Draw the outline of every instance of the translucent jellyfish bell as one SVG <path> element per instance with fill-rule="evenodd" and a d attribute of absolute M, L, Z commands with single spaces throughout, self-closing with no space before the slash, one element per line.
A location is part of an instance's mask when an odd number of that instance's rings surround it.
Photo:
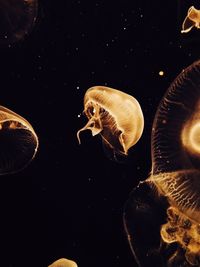
<path fill-rule="evenodd" d="M 35 156 L 38 148 L 38 139 L 36 134 L 29 122 L 19 115 L 8 109 L 0 105 L 0 166 L 0 175 L 8 174 L 16 172 L 22 169 L 30 163 Z"/>
<path fill-rule="evenodd" d="M 178 77 L 173 81 L 160 103 L 155 116 L 152 131 L 151 145 L 152 161 L 152 170 L 149 178 L 137 186 L 133 191 L 130 198 L 125 205 L 124 214 L 124 224 L 133 253 L 141 266 L 171 266 L 200 266 L 200 136 L 200 61 L 197 61 L 182 71 Z M 162 243 L 162 247 L 157 243 L 159 232 Z M 144 249 L 140 248 L 141 244 L 145 239 Z"/>
<path fill-rule="evenodd" d="M 62 258 L 58 260 L 57 260 L 47 267 L 78 267 L 76 263 L 74 261 L 66 259 L 67 258 Z"/>
<path fill-rule="evenodd" d="M 200 27 L 200 10 L 198 10 L 192 6 L 188 9 L 188 12 L 186 17 L 182 25 L 182 29 L 181 31 L 182 33 L 186 33 L 190 31 L 193 27 L 196 27 L 198 30 Z"/>
<path fill-rule="evenodd" d="M 137 143 L 141 136 L 143 131 L 144 125 L 144 120 L 142 111 L 140 106 L 137 100 L 133 97 L 125 93 L 118 90 L 103 86 L 96 86 L 88 89 L 85 95 L 84 100 L 84 112 L 89 120 L 87 124 L 81 129 L 77 133 L 77 137 L 80 144 L 80 139 L 79 135 L 81 131 L 87 130 L 91 130 L 93 136 L 100 134 L 102 138 L 102 142 L 106 148 L 111 150 L 115 153 L 125 155 L 127 155 L 128 151 L 133 145 Z"/>
<path fill-rule="evenodd" d="M 30 32 L 34 25 L 36 20 L 38 9 L 38 0 L 0 0 L 0 44 L 11 44 L 23 39 L 26 35 Z"/>
<path fill-rule="evenodd" d="M 197 61 L 182 72 L 171 85 L 162 100 L 157 111 L 154 121 L 152 133 L 152 177 L 151 177 L 158 188 L 159 192 L 167 196 L 171 204 L 176 207 L 186 215 L 200 224 L 200 200 L 199 196 L 200 192 L 200 109 L 200 61 Z"/>
<path fill-rule="evenodd" d="M 200 266 L 200 197 L 200 61 L 197 61 L 183 71 L 170 86 L 162 100 L 157 111 L 154 121 L 152 133 L 152 173 L 149 180 L 153 182 L 160 194 L 166 197 L 169 202 L 170 206 L 168 210 L 168 222 L 161 227 L 161 237 L 167 243 L 172 243 L 177 242 L 185 251 L 185 258 L 188 264 L 195 266 Z M 169 229 L 175 229 L 172 231 Z"/>

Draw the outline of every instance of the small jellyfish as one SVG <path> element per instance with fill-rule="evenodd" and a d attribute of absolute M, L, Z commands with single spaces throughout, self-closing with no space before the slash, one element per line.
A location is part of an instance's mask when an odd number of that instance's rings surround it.
<path fill-rule="evenodd" d="M 181 33 L 186 33 L 190 31 L 193 27 L 196 27 L 198 30 L 200 27 L 200 10 L 198 10 L 192 6 L 188 9 L 188 11 L 187 15 L 182 25 L 182 28 Z"/>
<path fill-rule="evenodd" d="M 104 148 L 112 151 L 114 155 L 116 154 L 127 155 L 130 148 L 137 143 L 141 136 L 143 131 L 144 125 L 144 120 L 142 111 L 140 106 L 137 100 L 133 97 L 125 93 L 118 90 L 103 86 L 95 86 L 88 89 L 84 97 L 84 112 L 89 120 L 87 124 L 81 129 L 77 133 L 77 137 L 80 144 L 79 135 L 81 131 L 87 130 L 91 130 L 93 136 L 99 134 L 101 135 Z"/>
<path fill-rule="evenodd" d="M 5 45 L 3 44 L 8 45 L 14 43 L 15 43 L 23 39 L 30 32 L 34 25 L 36 21 L 38 10 L 38 0 L 0 0 L 0 44 Z"/>
<path fill-rule="evenodd" d="M 35 156 L 38 148 L 38 139 L 36 134 L 29 122 L 19 115 L 12 111 L 0 105 L 0 148 L 1 146 L 0 153 L 0 175 L 14 173 L 22 169 L 30 163 Z"/>
<path fill-rule="evenodd" d="M 67 258 L 63 258 L 59 259 L 54 262 L 50 265 L 47 267 L 78 267 L 76 263 L 74 261 L 66 259 Z"/>
<path fill-rule="evenodd" d="M 151 143 L 152 165 L 152 169 L 149 178 L 139 184 L 134 190 L 124 209 L 124 222 L 129 241 L 132 249 L 141 266 L 149 266 L 150 260 L 155 261 L 155 254 L 159 263 L 151 266 L 200 266 L 200 60 L 183 70 L 170 86 L 160 103 L 155 116 L 152 131 Z M 145 229 L 148 228 L 147 234 L 146 247 L 145 253 L 138 251 L 137 239 L 135 239 L 135 235 L 144 230 L 139 227 L 143 224 L 136 222 L 148 216 L 149 222 L 145 218 Z M 152 244 L 151 240 L 158 240 L 157 239 L 157 233 L 161 233 L 160 234 L 162 246 L 156 246 L 156 241 Z M 160 223 L 157 227 L 153 218 L 157 218 Z M 144 189 L 148 188 L 148 193 L 144 194 Z M 148 199 L 151 203 L 146 204 Z M 165 216 L 162 215 L 165 209 Z M 161 254 L 163 258 L 159 258 Z"/>

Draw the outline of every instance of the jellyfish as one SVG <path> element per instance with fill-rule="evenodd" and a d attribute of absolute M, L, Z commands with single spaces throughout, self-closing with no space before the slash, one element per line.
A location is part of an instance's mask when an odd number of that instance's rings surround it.
<path fill-rule="evenodd" d="M 0 166 L 0 175 L 8 174 L 17 172 L 22 169 L 26 167 L 32 160 L 35 156 L 38 148 L 38 138 L 33 128 L 28 121 L 16 113 L 0 105 Z"/>
<path fill-rule="evenodd" d="M 198 10 L 193 6 L 191 6 L 188 10 L 187 16 L 186 17 L 182 25 L 182 28 L 181 33 L 186 33 L 190 31 L 193 27 L 196 27 L 198 30 L 200 27 L 200 10 Z"/>
<path fill-rule="evenodd" d="M 127 155 L 130 148 L 137 143 L 141 136 L 143 131 L 144 125 L 144 120 L 142 111 L 140 106 L 138 102 L 134 97 L 127 94 L 118 90 L 103 86 L 95 86 L 88 89 L 84 97 L 84 112 L 88 119 L 88 123 L 81 129 L 77 133 L 77 137 L 80 144 L 80 132 L 87 130 L 91 130 L 93 136 L 100 134 L 104 148 L 108 150 L 113 152 L 113 154 Z"/>
<path fill-rule="evenodd" d="M 78 267 L 76 263 L 74 261 L 64 258 L 60 258 L 62 259 L 59 259 L 54 262 L 50 265 L 47 267 Z"/>
<path fill-rule="evenodd" d="M 0 0 L 0 44 L 5 45 L 9 45 L 17 42 L 24 39 L 24 38 L 32 29 L 35 24 L 37 16 L 38 10 L 38 0 Z"/>
<path fill-rule="evenodd" d="M 124 223 L 130 246 L 140 266 L 147 266 L 151 260 L 157 262 L 152 266 L 200 266 L 200 60 L 195 62 L 180 73 L 177 78 L 173 81 L 160 103 L 155 116 L 152 129 L 151 145 L 152 163 L 152 169 L 149 177 L 135 188 L 125 206 L 124 213 Z M 147 238 L 143 241 L 145 249 L 142 252 L 138 247 L 139 239 L 138 232 L 142 232 L 140 221 L 145 218 L 144 227 L 145 233 L 140 234 Z"/>

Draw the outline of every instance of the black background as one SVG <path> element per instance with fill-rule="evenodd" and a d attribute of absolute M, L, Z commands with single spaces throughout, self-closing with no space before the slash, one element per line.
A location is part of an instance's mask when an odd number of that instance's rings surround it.
<path fill-rule="evenodd" d="M 152 123 L 158 104 L 167 88 L 181 70 L 199 58 L 200 30 L 194 29 L 186 34 L 181 34 L 181 25 L 191 4 L 200 9 L 199 1 L 175 1 L 93 0 L 70 0 L 48 1 L 44 0 L 39 3 L 38 20 L 32 32 L 22 41 L 15 45 L 0 48 L 0 64 L 1 86 L 0 104 L 9 108 L 27 119 L 32 125 L 38 135 L 40 145 L 36 157 L 26 169 L 14 175 L 1 176 L 0 197 L 1 224 L 0 233 L 1 256 L 2 266 L 15 267 L 32 266 L 43 267 L 62 257 L 75 260 L 80 267 L 90 267 L 111 266 L 130 267 L 137 266 L 129 248 L 122 221 L 123 206 L 131 191 L 139 181 L 147 178 L 151 168 L 150 140 Z M 81 134 L 82 146 L 77 145 L 76 133 L 88 120 L 82 115 L 84 94 L 88 88 L 97 85 L 103 85 L 118 89 L 132 95 L 140 102 L 145 118 L 145 128 L 142 138 L 130 151 L 127 161 L 123 164 L 110 161 L 105 155 L 101 143 L 100 136 L 92 137 L 89 132 Z M 164 76 L 158 74 L 162 69 Z"/>

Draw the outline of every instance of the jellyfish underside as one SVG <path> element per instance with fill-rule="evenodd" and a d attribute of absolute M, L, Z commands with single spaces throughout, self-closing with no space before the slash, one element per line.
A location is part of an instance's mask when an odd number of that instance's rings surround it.
<path fill-rule="evenodd" d="M 192 266 L 199 266 L 200 264 L 200 225 L 196 223 L 192 220 L 186 216 L 177 209 L 172 206 L 168 208 L 167 212 L 167 216 L 168 220 L 167 223 L 163 224 L 161 228 L 161 236 L 164 242 L 168 243 L 169 244 L 177 242 L 185 251 L 185 257 L 187 262 Z M 174 256 L 173 254 L 169 260 L 170 261 L 176 261 L 176 252 Z"/>
<path fill-rule="evenodd" d="M 17 114 L 8 109 L 4 107 L 0 106 L 0 148 L 1 146 L 0 153 L 0 175 L 8 174 L 12 173 L 17 172 L 22 169 L 30 163 L 35 156 L 38 146 L 38 140 L 37 136 L 32 127 L 26 120 Z"/>
<path fill-rule="evenodd" d="M 165 221 L 161 222 L 157 230 L 160 234 L 162 247 L 157 248 L 163 256 L 164 262 L 155 266 L 185 266 L 189 267 L 194 266 L 200 266 L 200 173 L 200 141 L 199 137 L 200 129 L 200 60 L 185 68 L 170 86 L 160 103 L 155 116 L 152 131 L 151 143 L 152 163 L 152 169 L 149 178 L 145 180 L 144 184 L 151 186 L 154 197 L 159 203 L 159 199 L 166 199 L 167 206 L 162 207 L 165 212 Z M 135 226 L 135 222 L 127 213 L 127 205 L 124 217 L 128 232 L 132 241 L 132 247 L 135 248 L 134 232 L 130 229 Z M 145 259 L 153 249 L 150 244 L 146 252 L 141 259 L 140 266 L 151 266 Z M 145 195 L 141 201 L 145 202 Z M 141 186 L 135 189 L 138 192 Z M 137 207 L 134 209 L 136 214 Z"/>
<path fill-rule="evenodd" d="M 125 155 L 127 154 L 124 142 L 123 134 L 122 130 L 120 130 L 118 125 L 117 124 L 115 117 L 111 115 L 108 111 L 101 107 L 96 103 L 91 102 L 90 106 L 85 112 L 86 115 L 89 119 L 88 123 L 85 126 L 85 127 L 78 131 L 77 136 L 80 144 L 79 132 L 86 130 L 91 130 L 92 134 L 92 136 L 98 135 L 99 133 L 102 138 L 102 142 L 105 147 L 114 151 L 117 153 Z"/>
<path fill-rule="evenodd" d="M 142 111 L 139 104 L 135 98 L 118 90 L 107 87 L 101 86 L 96 86 L 88 89 L 85 95 L 84 100 L 84 112 L 88 119 L 88 123 L 81 129 L 77 132 L 77 136 L 80 144 L 80 132 L 87 130 L 91 130 L 93 136 L 100 134 L 105 151 L 110 152 L 110 151 L 114 154 L 127 155 L 130 148 L 131 147 L 138 142 L 142 134 L 144 125 L 144 121 Z"/>
<path fill-rule="evenodd" d="M 0 44 L 11 44 L 19 41 L 23 39 L 30 32 L 34 25 L 36 20 L 38 8 L 38 0 L 19 0 L 15 1 L 11 0 L 0 0 Z"/>
<path fill-rule="evenodd" d="M 59 259 L 54 262 L 50 265 L 47 267 L 77 267 L 77 265 L 74 261 L 64 258 L 60 258 L 62 259 Z"/>
<path fill-rule="evenodd" d="M 186 33 L 190 31 L 193 27 L 196 27 L 198 30 L 200 27 L 200 10 L 195 9 L 194 6 L 191 6 L 188 11 L 187 15 L 182 25 L 182 29 L 181 31 L 182 33 Z"/>

